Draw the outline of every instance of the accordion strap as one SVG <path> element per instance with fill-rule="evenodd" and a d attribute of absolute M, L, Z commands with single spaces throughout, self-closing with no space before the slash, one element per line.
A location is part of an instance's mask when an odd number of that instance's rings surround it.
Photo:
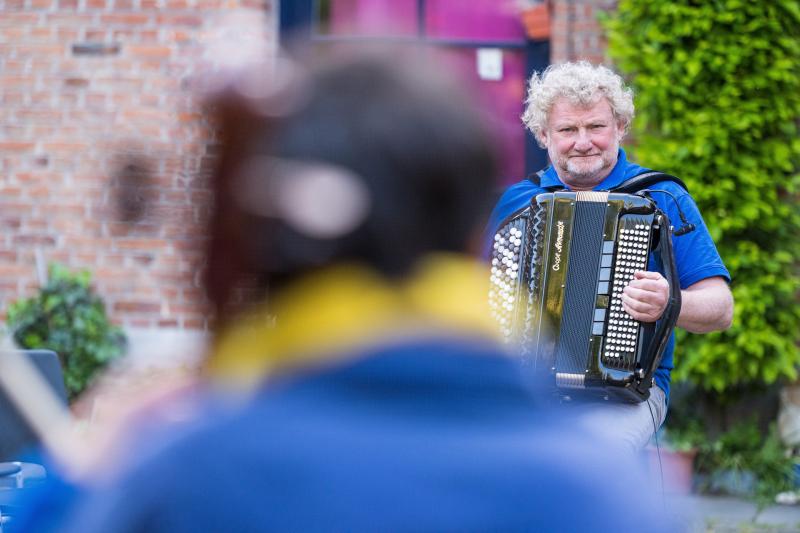
<path fill-rule="evenodd" d="M 678 177 L 658 171 L 648 171 L 628 179 L 619 185 L 610 189 L 613 192 L 627 193 L 632 194 L 643 190 L 657 183 L 668 181 L 674 182 L 688 192 L 688 188 L 684 182 Z"/>
<path fill-rule="evenodd" d="M 659 182 L 670 181 L 675 183 L 688 192 L 688 188 L 684 182 L 678 177 L 658 171 L 646 171 L 627 180 L 617 186 L 610 189 L 611 192 L 615 192 L 632 194 L 643 190 Z M 542 188 L 550 192 L 565 188 L 563 185 L 558 185 L 542 187 L 541 182 L 545 169 L 530 174 L 526 178 L 537 186 Z"/>

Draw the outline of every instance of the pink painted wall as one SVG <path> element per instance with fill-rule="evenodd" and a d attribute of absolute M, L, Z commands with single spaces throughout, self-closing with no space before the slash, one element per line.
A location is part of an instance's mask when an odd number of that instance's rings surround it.
<path fill-rule="evenodd" d="M 520 121 L 525 87 L 526 63 L 523 49 L 502 49 L 503 75 L 501 80 L 484 80 L 478 76 L 476 54 L 481 42 L 502 41 L 525 44 L 525 36 L 515 0 L 426 0 L 425 36 L 430 39 L 474 41 L 477 46 L 439 46 L 437 50 L 447 64 L 456 69 L 482 109 L 501 159 L 501 184 L 512 183 L 524 175 L 525 131 Z M 330 20 L 322 25 L 330 36 L 414 37 L 419 34 L 417 0 L 331 0 Z M 326 46 L 346 47 L 364 46 L 363 43 L 331 43 Z"/>
<path fill-rule="evenodd" d="M 524 31 L 520 21 L 516 0 L 427 0 L 425 18 L 427 34 L 431 37 L 455 39 L 464 39 L 484 41 L 495 40 L 524 42 L 525 38 Z"/>
<path fill-rule="evenodd" d="M 393 36 L 416 36 L 418 32 L 417 0 L 331 0 L 331 17 L 329 29 L 329 33 L 333 35 L 370 35 Z"/>

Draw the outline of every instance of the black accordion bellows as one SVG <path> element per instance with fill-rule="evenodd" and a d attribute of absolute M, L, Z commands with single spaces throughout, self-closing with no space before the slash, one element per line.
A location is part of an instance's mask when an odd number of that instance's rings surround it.
<path fill-rule="evenodd" d="M 677 320 L 680 307 L 680 293 L 672 250 L 669 220 L 647 195 L 588 191 L 546 193 L 536 196 L 527 207 L 508 218 L 496 233 L 492 257 L 490 305 L 506 341 L 526 366 L 552 382 L 557 390 L 570 396 L 585 392 L 637 403 L 648 398 L 655 371 Z M 651 252 L 661 262 L 670 288 L 670 302 L 658 323 L 640 323 L 627 314 L 621 304 L 622 291 L 637 270 L 646 270 Z"/>

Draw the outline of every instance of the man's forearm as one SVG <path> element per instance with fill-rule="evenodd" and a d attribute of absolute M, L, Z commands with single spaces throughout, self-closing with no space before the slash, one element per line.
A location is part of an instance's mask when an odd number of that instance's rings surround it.
<path fill-rule="evenodd" d="M 719 277 L 714 277 L 699 281 L 681 292 L 682 302 L 680 314 L 676 325 L 693 333 L 706 333 L 719 330 L 724 330 L 731 326 L 733 315 L 733 298 L 725 280 Z"/>

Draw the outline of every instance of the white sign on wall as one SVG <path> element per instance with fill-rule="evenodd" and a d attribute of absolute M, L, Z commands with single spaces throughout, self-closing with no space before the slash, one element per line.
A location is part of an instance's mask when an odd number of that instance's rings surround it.
<path fill-rule="evenodd" d="M 496 81 L 500 81 L 503 77 L 503 57 L 502 50 L 498 48 L 477 48 L 476 55 L 477 72 L 481 80 Z"/>

